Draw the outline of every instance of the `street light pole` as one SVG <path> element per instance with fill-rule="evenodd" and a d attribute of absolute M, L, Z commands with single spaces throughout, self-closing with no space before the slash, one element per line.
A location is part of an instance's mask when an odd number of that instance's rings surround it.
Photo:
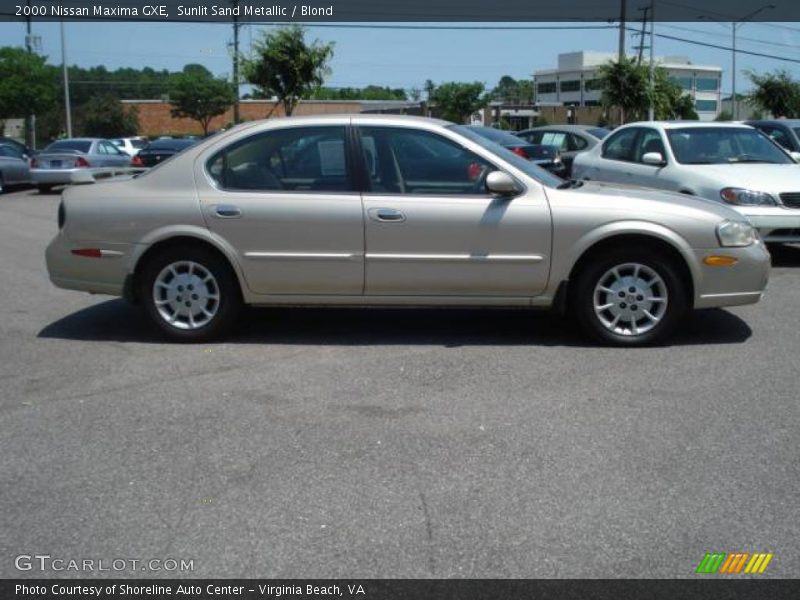
<path fill-rule="evenodd" d="M 62 65 L 62 71 L 64 87 L 64 95 L 66 126 L 66 134 L 68 138 L 72 138 L 72 125 L 70 99 L 69 83 L 65 37 L 65 29 L 64 22 L 63 19 L 60 23 L 61 41 Z"/>
<path fill-rule="evenodd" d="M 731 75 L 732 81 L 732 88 L 731 103 L 733 120 L 738 120 L 739 116 L 738 106 L 739 106 L 736 90 L 736 78 L 737 32 L 739 28 L 751 20 L 760 13 L 766 10 L 775 8 L 775 4 L 767 4 L 759 8 L 739 19 L 730 23 L 732 34 L 732 71 Z M 722 25 L 728 25 L 724 21 L 703 15 L 697 18 L 714 21 Z"/>
<path fill-rule="evenodd" d="M 655 13 L 654 15 L 655 0 L 651 0 L 650 7 L 651 30 L 650 33 L 649 80 L 650 100 L 648 110 L 648 120 L 651 121 L 655 120 L 655 108 L 654 104 L 655 100 L 654 85 L 655 75 L 654 71 L 655 67 L 654 62 L 654 39 Z"/>

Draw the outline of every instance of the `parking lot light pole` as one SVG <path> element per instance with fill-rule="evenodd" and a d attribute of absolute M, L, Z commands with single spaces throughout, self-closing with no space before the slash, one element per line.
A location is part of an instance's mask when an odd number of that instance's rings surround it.
<path fill-rule="evenodd" d="M 730 22 L 730 26 L 732 31 L 732 68 L 731 72 L 732 84 L 732 91 L 731 96 L 733 121 L 737 121 L 739 117 L 738 102 L 736 91 L 736 76 L 737 32 L 739 28 L 751 20 L 760 13 L 766 10 L 775 8 L 775 4 L 769 4 L 761 7 L 741 18 L 735 21 Z M 728 27 L 728 23 L 715 18 L 703 15 L 697 18 L 704 20 L 714 21 Z"/>
<path fill-rule="evenodd" d="M 65 117 L 66 119 L 66 134 L 68 138 L 72 138 L 72 126 L 71 113 L 68 70 L 66 53 L 65 32 L 64 20 L 62 20 L 60 23 L 62 61 L 62 69 L 64 88 Z"/>
<path fill-rule="evenodd" d="M 655 20 L 654 16 L 655 0 L 651 0 L 650 7 L 650 19 L 651 21 L 649 59 L 649 80 L 650 100 L 648 110 L 648 120 L 651 121 L 655 120 L 655 92 L 654 88 L 655 78 L 654 68 L 655 70 L 654 59 L 654 32 Z"/>

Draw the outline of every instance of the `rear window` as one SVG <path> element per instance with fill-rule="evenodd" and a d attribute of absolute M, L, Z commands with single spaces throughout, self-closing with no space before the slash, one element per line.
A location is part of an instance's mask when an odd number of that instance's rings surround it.
<path fill-rule="evenodd" d="M 86 153 L 90 150 L 92 142 L 83 140 L 61 140 L 51 144 L 45 148 L 43 152 L 75 151 Z"/>
<path fill-rule="evenodd" d="M 133 148 L 141 149 L 147 146 L 147 140 L 143 139 L 134 139 L 130 141 Z"/>

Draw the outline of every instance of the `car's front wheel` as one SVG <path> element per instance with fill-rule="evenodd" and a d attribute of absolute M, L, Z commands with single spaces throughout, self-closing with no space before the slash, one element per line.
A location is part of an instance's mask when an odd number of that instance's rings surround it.
<path fill-rule="evenodd" d="M 186 248 L 175 247 L 169 248 L 148 260 L 143 267 L 139 281 L 138 296 L 151 320 L 174 341 L 201 342 L 217 339 L 228 333 L 238 317 L 242 303 L 240 288 L 236 277 L 227 261 L 216 253 L 204 248 Z"/>
<path fill-rule="evenodd" d="M 573 305 L 578 320 L 585 332 L 602 342 L 618 345 L 634 346 L 650 344 L 660 341 L 673 332 L 688 307 L 687 288 L 673 260 L 656 252 L 617 250 L 602 255 L 585 266 L 580 272 L 575 282 Z"/>

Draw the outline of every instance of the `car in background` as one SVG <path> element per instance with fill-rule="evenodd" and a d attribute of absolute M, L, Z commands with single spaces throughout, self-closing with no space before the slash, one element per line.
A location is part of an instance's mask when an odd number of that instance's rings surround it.
<path fill-rule="evenodd" d="M 610 133 L 608 129 L 596 126 L 580 125 L 547 125 L 521 131 L 514 134 L 533 144 L 539 144 L 555 146 L 559 149 L 561 159 L 565 166 L 567 176 L 571 176 L 572 166 L 575 157 L 578 153 L 587 151 L 593 148 L 605 137 Z"/>
<path fill-rule="evenodd" d="M 32 181 L 29 166 L 29 157 L 16 145 L 0 142 L 0 193 L 2 193 L 8 188 L 12 186 L 30 184 Z"/>
<path fill-rule="evenodd" d="M 776 119 L 772 120 L 758 120 L 746 121 L 745 123 L 759 130 L 790 153 L 792 157 L 796 162 L 800 162 L 800 119 Z"/>
<path fill-rule="evenodd" d="M 37 153 L 23 143 L 13 138 L 5 136 L 0 136 L 0 144 L 5 144 L 13 146 L 28 157 L 34 156 Z"/>
<path fill-rule="evenodd" d="M 469 129 L 477 134 L 498 144 L 509 150 L 558 176 L 564 176 L 566 171 L 557 146 L 549 145 L 533 144 L 509 132 L 490 127 L 471 125 Z"/>
<path fill-rule="evenodd" d="M 196 144 L 200 140 L 193 138 L 160 138 L 149 143 L 137 153 L 130 162 L 131 166 L 138 167 L 152 167 L 167 159 Z"/>
<path fill-rule="evenodd" d="M 133 158 L 139 151 L 147 145 L 149 141 L 146 137 L 139 136 L 132 137 L 111 139 L 110 141 L 118 148 Z"/>
<path fill-rule="evenodd" d="M 732 206 L 755 224 L 766 243 L 800 242 L 800 170 L 788 153 L 758 130 L 745 124 L 688 122 L 643 122 L 628 124 L 617 129 L 592 150 L 578 155 L 573 164 L 573 177 L 582 180 L 593 180 L 671 190 L 683 194 L 703 197 Z"/>
<path fill-rule="evenodd" d="M 221 337 L 233 326 L 244 305 L 473 306 L 557 308 L 574 316 L 587 333 L 605 343 L 633 346 L 657 342 L 672 332 L 689 309 L 756 303 L 761 298 L 769 273 L 769 255 L 748 221 L 729 206 L 685 196 L 598 184 L 564 181 L 465 126 L 421 117 L 350 114 L 263 120 L 241 124 L 183 151 L 171 160 L 136 177 L 68 187 L 59 206 L 59 230 L 46 251 L 47 270 L 54 285 L 79 291 L 119 295 L 142 306 L 152 325 L 173 341 L 196 342 Z"/>
<path fill-rule="evenodd" d="M 53 187 L 71 183 L 74 172 L 90 169 L 96 169 L 120 167 L 127 167 L 130 163 L 130 156 L 117 148 L 110 140 L 98 138 L 71 138 L 56 141 L 47 146 L 35 157 L 31 161 L 31 175 L 40 192 L 45 193 L 50 191 Z"/>

